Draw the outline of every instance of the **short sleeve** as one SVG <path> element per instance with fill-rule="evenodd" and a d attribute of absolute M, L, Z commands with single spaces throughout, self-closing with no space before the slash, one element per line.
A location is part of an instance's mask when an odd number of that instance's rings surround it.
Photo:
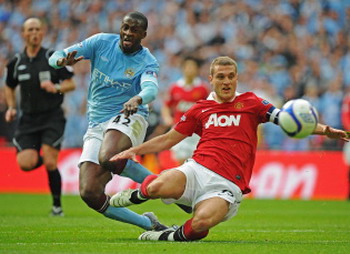
<path fill-rule="evenodd" d="M 76 57 L 84 56 L 84 59 L 89 59 L 93 58 L 93 54 L 95 46 L 96 47 L 98 47 L 98 44 L 101 37 L 101 33 L 97 34 L 96 34 L 82 41 L 64 49 L 65 54 L 66 54 L 73 51 L 77 51 L 77 53 Z"/>
<path fill-rule="evenodd" d="M 195 113 L 196 111 L 194 107 L 193 107 L 187 111 L 181 118 L 179 122 L 175 125 L 174 129 L 180 133 L 184 135 L 190 136 L 194 133 L 200 134 L 200 130 L 198 122 L 198 118 Z"/>

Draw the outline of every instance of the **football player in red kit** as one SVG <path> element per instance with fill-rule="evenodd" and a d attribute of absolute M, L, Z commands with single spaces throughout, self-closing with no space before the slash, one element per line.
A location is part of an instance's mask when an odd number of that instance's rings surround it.
<path fill-rule="evenodd" d="M 200 66 L 198 60 L 192 57 L 185 57 L 182 63 L 182 70 L 183 76 L 175 82 L 171 84 L 168 95 L 168 97 L 164 104 L 161 111 L 163 120 L 165 125 L 170 128 L 180 121 L 181 116 L 199 100 L 208 98 L 209 92 L 209 84 L 199 77 L 199 70 Z M 172 154 L 180 166 L 184 161 L 192 156 L 194 150 L 195 150 L 200 138 L 197 134 L 193 134 L 171 148 Z"/>
<path fill-rule="evenodd" d="M 249 184 L 254 164 L 257 142 L 257 128 L 259 124 L 270 121 L 278 124 L 279 109 L 275 108 L 272 104 L 250 92 L 240 94 L 236 92 L 238 78 L 237 65 L 235 61 L 228 57 L 218 57 L 211 63 L 209 79 L 213 90 L 208 99 L 199 101 L 184 114 L 181 119 L 172 130 L 141 145 L 125 151 L 114 156 L 111 160 L 129 159 L 141 154 L 157 152 L 168 149 L 193 133 L 197 133 L 201 138 L 192 158 L 179 167 L 165 171 L 159 176 L 153 175 L 146 178 L 141 185 L 140 189 L 123 191 L 112 197 L 110 201 L 110 205 L 123 207 L 141 203 L 149 199 L 162 198 L 165 203 L 177 202 L 194 208 L 194 216 L 178 228 L 171 228 L 160 232 L 148 231 L 143 233 L 139 236 L 140 240 L 190 241 L 202 239 L 207 236 L 209 229 L 222 222 L 231 218 L 236 214 L 242 200 L 242 195 L 250 192 Z M 313 133 L 333 138 L 347 140 L 346 132 L 319 123 Z"/>

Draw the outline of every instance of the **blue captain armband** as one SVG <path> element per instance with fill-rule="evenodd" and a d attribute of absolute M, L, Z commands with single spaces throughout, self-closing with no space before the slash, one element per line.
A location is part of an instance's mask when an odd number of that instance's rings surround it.
<path fill-rule="evenodd" d="M 56 69 L 60 69 L 61 68 L 65 66 L 59 66 L 57 65 L 57 61 L 61 58 L 67 57 L 66 56 L 66 55 L 64 51 L 55 51 L 51 56 L 48 61 L 50 66 Z"/>
<path fill-rule="evenodd" d="M 153 101 L 156 97 L 158 93 L 158 87 L 155 83 L 150 81 L 146 81 L 141 84 L 141 87 L 142 91 L 138 94 L 142 99 L 142 104 L 144 105 L 149 103 Z"/>

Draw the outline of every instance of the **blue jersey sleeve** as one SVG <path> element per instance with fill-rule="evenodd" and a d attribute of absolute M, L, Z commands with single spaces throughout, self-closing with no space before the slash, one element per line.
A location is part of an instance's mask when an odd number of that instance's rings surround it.
<path fill-rule="evenodd" d="M 96 48 L 99 46 L 99 42 L 101 35 L 102 34 L 97 34 L 88 38 L 83 41 L 66 48 L 62 51 L 55 51 L 49 59 L 49 65 L 56 69 L 63 68 L 57 65 L 57 63 L 58 59 L 66 57 L 68 53 L 73 51 L 77 51 L 77 53 L 76 57 L 84 56 L 84 59 L 92 59 L 94 50 Z"/>
<path fill-rule="evenodd" d="M 77 51 L 77 53 L 76 57 L 84 56 L 84 59 L 91 59 L 94 57 L 94 53 L 99 46 L 100 44 L 101 33 L 98 34 L 96 34 L 82 41 L 64 49 L 64 53 L 67 54 L 70 52 L 75 51 Z"/>
<path fill-rule="evenodd" d="M 142 104 L 147 104 L 154 100 L 156 97 L 158 93 L 159 88 L 158 87 L 158 79 L 159 67 L 158 62 L 155 61 L 153 64 L 149 64 L 145 69 L 141 76 L 141 90 L 142 90 L 139 94 L 139 95 L 142 99 Z"/>

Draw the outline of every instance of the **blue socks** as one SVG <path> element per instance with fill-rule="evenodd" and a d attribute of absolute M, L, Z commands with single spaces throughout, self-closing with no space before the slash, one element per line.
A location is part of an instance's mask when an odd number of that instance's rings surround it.
<path fill-rule="evenodd" d="M 150 220 L 147 216 L 140 215 L 126 208 L 120 208 L 109 206 L 103 213 L 103 215 L 109 218 L 119 221 L 135 225 L 140 227 L 146 230 L 150 230 L 152 229 L 152 225 Z"/>
<path fill-rule="evenodd" d="M 121 176 L 125 176 L 129 178 L 138 183 L 142 183 L 145 178 L 149 175 L 150 175 L 154 174 L 151 172 L 139 163 L 137 163 L 134 161 L 129 159 L 127 162 L 123 171 L 121 174 Z"/>
<path fill-rule="evenodd" d="M 149 218 L 145 216 L 136 213 L 126 208 L 109 206 L 103 213 L 106 217 L 119 221 L 135 225 L 140 227 L 146 230 L 152 230 L 152 224 Z M 128 160 L 126 165 L 121 175 L 129 178 L 138 183 L 142 183 L 144 179 L 148 176 L 154 174 L 140 164 L 132 160 Z"/>

